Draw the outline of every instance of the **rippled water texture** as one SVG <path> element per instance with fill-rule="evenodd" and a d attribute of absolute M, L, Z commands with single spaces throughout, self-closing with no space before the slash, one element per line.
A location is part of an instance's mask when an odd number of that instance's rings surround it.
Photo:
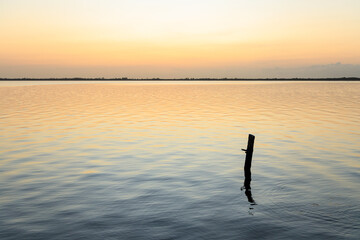
<path fill-rule="evenodd" d="M 360 239 L 360 82 L 231 82 L 193 83 L 175 82 L 155 83 L 90 83 L 49 84 L 26 86 L 0 86 L 0 239 L 302 239 Z M 245 156 L 241 149 L 246 147 L 249 132 L 256 136 L 252 170 L 252 194 L 257 204 L 251 206 L 241 188 L 244 180 L 243 167 Z"/>

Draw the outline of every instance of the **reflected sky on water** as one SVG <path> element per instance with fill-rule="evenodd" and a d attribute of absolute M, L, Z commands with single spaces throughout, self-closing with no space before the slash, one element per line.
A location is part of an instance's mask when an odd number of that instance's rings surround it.
<path fill-rule="evenodd" d="M 354 82 L 175 82 L 109 82 L 105 83 L 83 82 L 79 83 L 28 85 L 2 82 L 0 89 L 0 232 L 0 239 L 99 239 L 238 239 L 242 237 L 268 239 L 357 239 L 359 232 L 360 121 L 360 82 Z M 244 154 L 240 149 L 246 147 L 248 133 L 256 135 L 252 172 L 252 195 L 258 205 L 252 206 L 242 190 Z"/>

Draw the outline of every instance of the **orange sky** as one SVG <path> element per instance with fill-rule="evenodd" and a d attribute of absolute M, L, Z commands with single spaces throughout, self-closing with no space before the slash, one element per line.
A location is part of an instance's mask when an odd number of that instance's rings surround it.
<path fill-rule="evenodd" d="M 98 69 L 97 76 L 112 77 L 116 76 L 149 77 L 182 77 L 186 76 L 202 77 L 219 77 L 219 72 L 227 76 L 249 77 L 250 75 L 256 77 L 256 71 L 262 69 L 291 69 L 317 65 L 325 65 L 340 62 L 346 65 L 360 65 L 360 59 L 360 2 L 356 0 L 335 0 L 299 1 L 264 0 L 250 1 L 228 0 L 218 1 L 212 0 L 204 1 L 176 0 L 172 1 L 158 0 L 137 0 L 127 1 L 105 0 L 56 0 L 52 1 L 40 0 L 5 0 L 0 2 L 0 27 L 2 34 L 0 41 L 0 77 L 53 77 L 74 76 L 91 77 L 93 67 Z"/>

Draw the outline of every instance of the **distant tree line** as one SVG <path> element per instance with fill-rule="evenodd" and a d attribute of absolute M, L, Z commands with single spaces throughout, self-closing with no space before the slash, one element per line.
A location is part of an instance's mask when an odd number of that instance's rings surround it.
<path fill-rule="evenodd" d="M 153 80 L 162 81 L 160 80 L 169 81 L 360 81 L 360 77 L 353 77 L 331 78 L 130 78 L 126 77 L 116 78 L 108 78 L 102 77 L 92 78 L 72 77 L 74 78 L 29 78 L 23 77 L 25 78 L 0 78 L 0 81 L 155 81 Z"/>

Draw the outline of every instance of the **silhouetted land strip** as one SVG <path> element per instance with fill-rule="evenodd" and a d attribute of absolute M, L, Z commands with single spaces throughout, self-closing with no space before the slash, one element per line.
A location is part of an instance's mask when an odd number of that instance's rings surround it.
<path fill-rule="evenodd" d="M 258 78 L 254 79 L 250 78 L 172 78 L 174 79 L 168 78 L 128 78 L 124 77 L 120 78 L 80 78 L 76 77 L 74 78 L 0 78 L 0 81 L 360 81 L 360 78 L 356 77 L 331 78 Z"/>

